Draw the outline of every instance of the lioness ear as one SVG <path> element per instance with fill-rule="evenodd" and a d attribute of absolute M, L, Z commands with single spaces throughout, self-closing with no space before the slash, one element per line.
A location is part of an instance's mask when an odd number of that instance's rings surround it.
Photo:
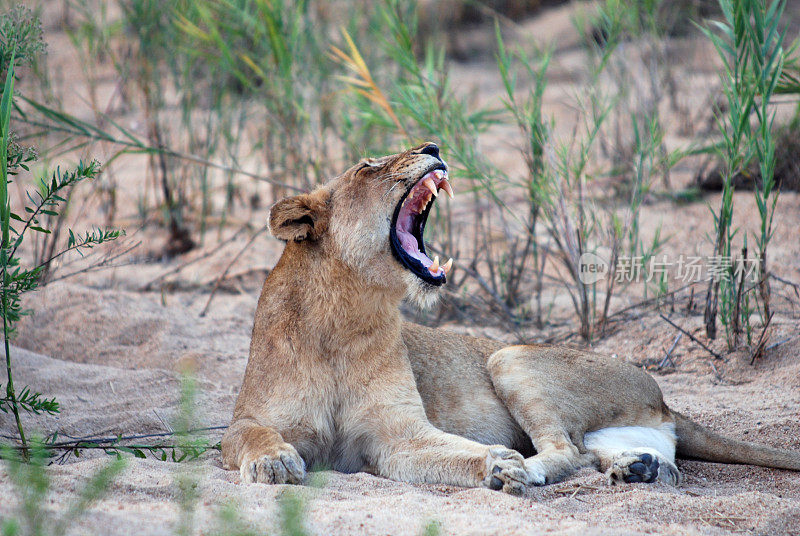
<path fill-rule="evenodd" d="M 318 240 L 327 229 L 328 225 L 330 192 L 323 190 L 318 190 L 313 192 L 284 199 L 276 203 L 270 211 L 269 222 L 270 232 L 278 239 L 286 241 Z"/>

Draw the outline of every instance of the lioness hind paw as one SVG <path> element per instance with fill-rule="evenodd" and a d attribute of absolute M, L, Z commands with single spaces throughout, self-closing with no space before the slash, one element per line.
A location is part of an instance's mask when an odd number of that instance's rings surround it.
<path fill-rule="evenodd" d="M 282 448 L 273 453 L 261 455 L 243 464 L 239 470 L 243 483 L 290 484 L 301 484 L 306 476 L 306 464 L 293 447 L 290 449 Z"/>
<path fill-rule="evenodd" d="M 658 480 L 676 486 L 680 480 L 680 475 L 675 465 L 669 461 L 647 452 L 625 452 L 616 458 L 606 474 L 611 485 L 621 482 L 630 483 L 652 483 Z"/>

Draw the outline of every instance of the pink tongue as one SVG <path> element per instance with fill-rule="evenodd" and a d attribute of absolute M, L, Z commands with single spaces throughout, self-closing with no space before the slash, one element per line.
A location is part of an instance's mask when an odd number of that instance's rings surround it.
<path fill-rule="evenodd" d="M 402 247 L 408 255 L 416 259 L 422 263 L 425 268 L 429 267 L 433 262 L 429 257 L 420 251 L 418 243 L 416 239 L 411 233 L 414 215 L 418 213 L 421 208 L 420 205 L 423 203 L 421 194 L 417 194 L 414 199 L 409 201 L 402 207 L 397 219 L 396 228 L 398 238 Z M 415 187 L 415 194 L 419 187 Z"/>
<path fill-rule="evenodd" d="M 408 255 L 420 261 L 426 268 L 432 264 L 432 260 L 419 250 L 419 246 L 415 237 L 409 232 L 401 228 L 398 223 L 397 230 L 397 235 L 402 247 Z"/>

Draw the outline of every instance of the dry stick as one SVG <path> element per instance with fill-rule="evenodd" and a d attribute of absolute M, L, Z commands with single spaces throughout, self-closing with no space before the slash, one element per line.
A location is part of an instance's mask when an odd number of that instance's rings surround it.
<path fill-rule="evenodd" d="M 66 434 L 59 434 L 70 439 L 69 441 L 61 441 L 43 444 L 44 448 L 53 447 L 65 447 L 79 443 L 104 443 L 164 437 L 175 435 L 175 432 L 161 432 L 163 433 L 141 434 L 122 436 L 105 437 L 87 436 L 77 437 Z M 190 434 L 209 431 L 225 430 L 229 427 L 226 425 L 220 425 L 218 426 L 204 427 L 187 430 L 185 433 Z M 11 436 L 4 434 L 0 434 L 0 436 L 7 439 L 16 440 L 16 436 Z"/>
<path fill-rule="evenodd" d="M 252 235 L 248 241 L 238 253 L 234 257 L 217 280 L 200 315 L 202 317 L 204 317 L 208 311 L 213 298 L 227 274 L 233 266 L 247 249 L 252 245 L 255 240 L 259 235 L 267 230 L 267 225 L 264 225 Z"/>
<path fill-rule="evenodd" d="M 233 273 L 229 274 L 223 278 L 223 282 L 237 279 L 244 278 L 252 274 L 268 273 L 270 272 L 270 268 L 266 266 L 262 266 L 260 267 L 249 268 Z M 210 279 L 204 283 L 203 282 L 203 286 L 208 286 L 212 284 L 216 279 Z"/>
<path fill-rule="evenodd" d="M 713 361 L 709 361 L 708 363 L 714 372 L 716 379 L 720 382 L 724 381 L 723 380 L 722 376 L 719 371 L 715 365 Z"/>
<path fill-rule="evenodd" d="M 212 256 L 219 251 L 219 248 L 214 248 L 199 256 L 191 260 L 185 262 L 162 274 L 140 287 L 140 291 L 147 291 L 152 290 L 154 285 L 168 277 L 177 273 L 189 266 L 206 259 Z"/>
<path fill-rule="evenodd" d="M 693 282 L 656 297 L 647 299 L 625 307 L 609 315 L 607 318 L 609 320 L 624 313 L 637 308 L 653 304 L 667 297 L 676 295 L 678 293 L 690 287 L 694 290 L 694 286 L 700 282 Z"/>
<path fill-rule="evenodd" d="M 573 492 L 569 497 L 570 498 L 575 498 L 579 491 L 581 491 L 582 487 L 582 485 L 579 485 Z"/>
<path fill-rule="evenodd" d="M 97 263 L 89 266 L 49 280 L 44 284 L 51 284 L 58 281 L 72 277 L 76 275 L 107 268 L 115 268 L 127 265 L 132 263 L 112 264 L 117 259 L 126 255 L 143 243 L 140 241 L 135 243 L 131 246 L 124 250 L 115 254 L 106 257 L 102 259 Z"/>
<path fill-rule="evenodd" d="M 139 288 L 142 291 L 147 291 L 152 290 L 153 286 L 164 279 L 181 271 L 187 267 L 210 257 L 219 252 L 220 248 L 218 247 L 208 251 L 202 255 L 191 260 L 185 262 L 171 269 L 155 278 Z M 242 225 L 231 237 L 227 242 L 230 242 L 234 240 L 246 229 L 250 226 L 249 222 Z"/>
<path fill-rule="evenodd" d="M 693 341 L 698 344 L 704 349 L 716 358 L 724 361 L 724 358 L 690 333 L 679 326 L 673 322 L 663 314 L 659 313 L 659 316 L 665 321 L 688 337 Z"/>
<path fill-rule="evenodd" d="M 481 287 L 494 298 L 498 305 L 500 305 L 509 318 L 513 318 L 513 314 L 504 301 L 490 286 L 482 276 L 474 269 L 470 268 L 465 265 L 459 265 L 459 268 L 476 280 Z"/>
<path fill-rule="evenodd" d="M 658 366 L 659 370 L 663 368 L 666 364 L 668 360 L 674 368 L 676 366 L 674 361 L 672 360 L 671 355 L 678 343 L 683 334 L 682 330 L 676 337 L 671 346 Z"/>
<path fill-rule="evenodd" d="M 569 494 L 571 499 L 579 492 L 585 490 L 592 490 L 596 491 L 600 489 L 599 487 L 583 484 L 579 484 L 569 487 L 564 487 L 554 490 L 555 493 L 564 494 L 564 495 Z"/>
<path fill-rule="evenodd" d="M 770 274 L 770 277 L 786 285 L 792 287 L 797 297 L 800 298 L 800 284 L 795 283 L 791 281 L 784 279 L 773 274 Z"/>
<path fill-rule="evenodd" d="M 765 351 L 767 351 L 782 345 L 793 340 L 797 338 L 797 336 L 793 337 L 789 337 L 771 344 L 765 347 Z"/>
<path fill-rule="evenodd" d="M 747 518 L 741 517 L 729 516 L 721 513 L 715 510 L 714 513 L 716 515 L 707 515 L 691 518 L 692 519 L 701 521 L 706 524 L 711 525 L 710 521 L 726 521 L 734 527 L 736 526 L 734 521 L 745 521 Z"/>
<path fill-rule="evenodd" d="M 736 289 L 736 293 L 732 323 L 732 325 L 734 348 L 738 347 L 739 343 L 739 336 L 742 331 L 740 324 L 740 320 L 741 304 L 743 296 L 743 289 L 745 286 L 745 276 L 744 261 L 747 257 L 747 248 L 745 245 L 742 249 L 741 257 L 738 261 L 741 271 L 739 283 Z"/>
<path fill-rule="evenodd" d="M 772 319 L 774 315 L 774 312 L 771 312 L 768 317 L 763 327 L 757 344 L 752 354 L 751 353 L 750 365 L 753 365 L 756 360 L 762 358 L 765 350 L 767 339 L 767 331 L 771 323 Z"/>

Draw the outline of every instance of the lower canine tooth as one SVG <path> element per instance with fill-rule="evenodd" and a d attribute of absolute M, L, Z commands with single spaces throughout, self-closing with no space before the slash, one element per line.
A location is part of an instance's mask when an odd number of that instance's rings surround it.
<path fill-rule="evenodd" d="M 447 179 L 445 179 L 440 183 L 440 187 L 445 190 L 451 200 L 454 198 L 454 193 L 452 188 Z"/>
<path fill-rule="evenodd" d="M 429 270 L 430 272 L 434 273 L 434 274 L 438 272 L 439 268 L 439 257 L 435 256 L 433 263 L 430 265 Z"/>
<path fill-rule="evenodd" d="M 453 260 L 451 257 L 442 267 L 445 273 L 446 276 L 451 269 L 453 264 Z"/>

